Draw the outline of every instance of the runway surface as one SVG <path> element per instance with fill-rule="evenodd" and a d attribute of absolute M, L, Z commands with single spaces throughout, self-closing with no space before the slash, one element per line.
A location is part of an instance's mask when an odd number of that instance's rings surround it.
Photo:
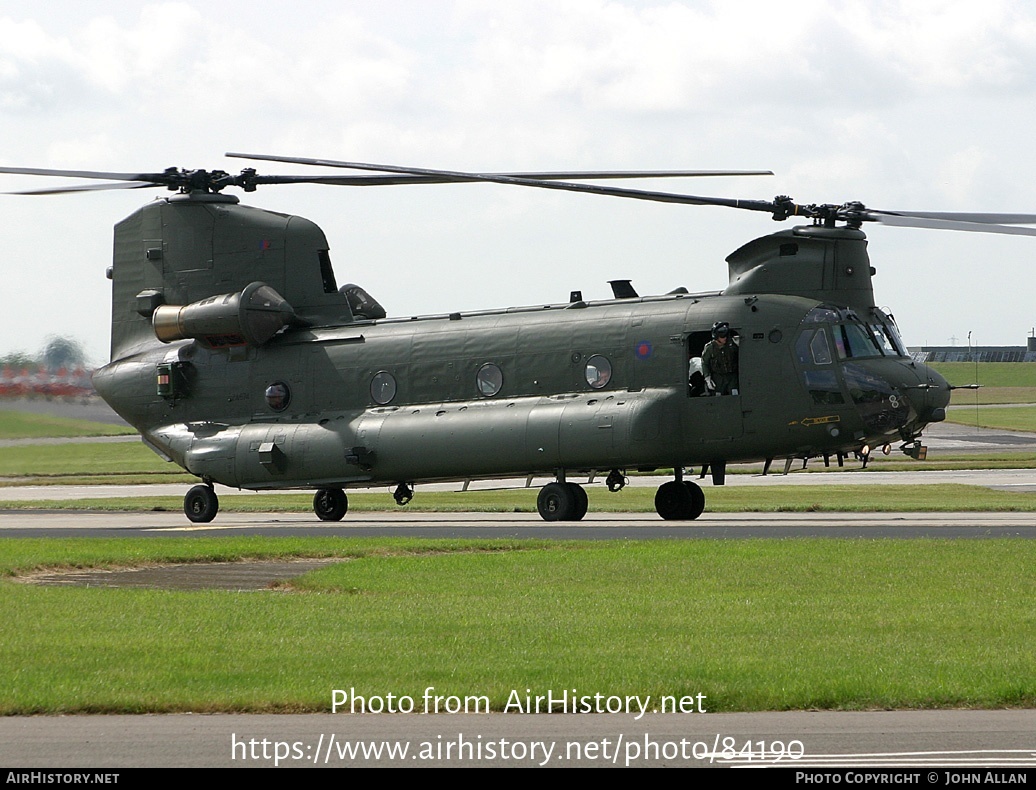
<path fill-rule="evenodd" d="M 333 767 L 356 766 L 411 767 L 717 767 L 850 768 L 862 772 L 885 766 L 918 776 L 912 783 L 935 787 L 961 783 L 960 775 L 993 770 L 1010 777 L 1012 767 L 1031 770 L 1036 766 L 1036 710 L 968 711 L 705 713 L 645 713 L 638 721 L 634 714 L 385 714 L 93 716 L 0 718 L 0 764 L 33 769 L 91 767 Z"/>
<path fill-rule="evenodd" d="M 536 514 L 438 513 L 349 513 L 342 522 L 321 522 L 310 514 L 256 514 L 222 513 L 210 524 L 192 524 L 180 513 L 126 513 L 32 512 L 0 511 L 0 537 L 95 537 L 228 536 L 234 535 L 374 537 L 401 536 L 428 538 L 514 538 L 595 540 L 617 539 L 784 538 L 815 537 L 844 538 L 949 538 L 1036 537 L 1036 513 L 706 513 L 693 522 L 667 522 L 652 514 L 589 514 L 582 522 L 545 522 Z"/>

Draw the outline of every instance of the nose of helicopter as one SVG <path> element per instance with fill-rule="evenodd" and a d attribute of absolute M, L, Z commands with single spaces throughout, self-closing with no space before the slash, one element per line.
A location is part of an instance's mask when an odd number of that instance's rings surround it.
<path fill-rule="evenodd" d="M 950 400 L 950 387 L 946 379 L 933 369 L 924 364 L 916 364 L 917 383 L 904 388 L 904 393 L 910 402 L 914 412 L 917 416 L 915 426 L 918 431 L 929 423 L 943 421 L 946 417 L 946 409 Z"/>

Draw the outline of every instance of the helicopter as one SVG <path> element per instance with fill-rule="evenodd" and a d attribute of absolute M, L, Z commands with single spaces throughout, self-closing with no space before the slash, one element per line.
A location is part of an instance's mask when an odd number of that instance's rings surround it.
<path fill-rule="evenodd" d="M 154 452 L 201 479 L 184 496 L 184 513 L 191 522 L 210 523 L 220 509 L 214 483 L 247 490 L 312 489 L 314 514 L 323 521 L 340 521 L 348 511 L 348 490 L 388 484 L 398 505 L 410 503 L 417 485 L 434 482 L 548 476 L 537 497 L 537 511 L 546 521 L 579 521 L 589 508 L 582 477 L 620 491 L 630 471 L 672 470 L 673 479 L 658 486 L 654 509 L 665 520 L 694 520 L 706 510 L 705 493 L 685 472 L 696 466 L 722 486 L 730 463 L 784 461 L 786 473 L 796 459 L 868 457 L 876 447 L 925 458 L 922 434 L 928 424 L 944 420 L 951 387 L 937 372 L 909 357 L 893 316 L 876 306 L 863 223 L 1036 236 L 1036 215 L 882 211 L 858 203 L 800 205 L 785 195 L 771 200 L 740 200 L 581 183 L 586 180 L 771 174 L 767 171 L 600 171 L 480 173 L 260 154 L 227 153 L 227 157 L 364 171 L 364 175 L 270 175 L 170 168 L 152 174 L 3 167 L 0 173 L 101 179 L 105 182 L 17 193 L 38 194 L 163 187 L 175 194 L 153 200 L 114 226 L 110 362 L 92 376 L 97 391 Z M 720 206 L 766 213 L 778 221 L 800 216 L 808 222 L 749 241 L 727 257 L 729 284 L 723 291 L 692 293 L 681 287 L 664 294 L 639 295 L 628 280 L 611 281 L 612 299 L 586 300 L 575 290 L 567 302 L 394 318 L 359 284 L 338 285 L 324 231 L 307 219 L 244 205 L 224 189 L 299 182 L 349 186 L 481 182 L 673 203 Z M 734 384 L 719 392 L 701 363 L 718 336 L 737 351 Z"/>

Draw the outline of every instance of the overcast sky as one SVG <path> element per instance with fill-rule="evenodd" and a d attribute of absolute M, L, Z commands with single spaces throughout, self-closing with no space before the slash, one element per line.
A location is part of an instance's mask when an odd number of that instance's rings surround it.
<path fill-rule="evenodd" d="M 77 2 L 4 0 L 0 19 L 0 165 L 149 172 L 171 166 L 237 171 L 248 163 L 222 157 L 232 150 L 469 170 L 767 168 L 777 177 L 654 182 L 648 188 L 757 199 L 788 193 L 802 203 L 858 200 L 879 209 L 1036 212 L 1036 10 L 1021 0 L 973 2 L 677 2 L 581 0 L 402 0 L 310 2 Z M 339 282 L 360 282 L 393 316 L 563 301 L 574 288 L 589 298 L 607 298 L 609 279 L 630 278 L 641 293 L 722 289 L 727 283 L 725 256 L 751 238 L 781 229 L 765 215 L 720 208 L 669 205 L 487 184 L 385 187 L 273 186 L 247 196 L 247 203 L 309 217 L 325 229 Z M 43 197 L 0 195 L 4 308 L 0 322 L 0 352 L 38 350 L 51 334 L 80 337 L 95 363 L 107 361 L 112 225 L 160 191 L 137 190 Z M 1036 239 L 868 226 L 877 300 L 896 315 L 908 344 L 981 344 L 1023 344 L 1035 324 Z M 4 191 L 62 183 L 5 176 Z M 315 173 L 314 169 L 258 163 L 261 173 Z"/>

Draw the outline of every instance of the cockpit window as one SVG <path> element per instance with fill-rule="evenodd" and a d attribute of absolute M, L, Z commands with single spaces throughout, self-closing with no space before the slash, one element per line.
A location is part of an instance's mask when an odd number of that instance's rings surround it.
<path fill-rule="evenodd" d="M 898 356 L 897 351 L 890 338 L 886 333 L 885 328 L 878 324 L 871 324 L 870 329 L 872 334 L 876 340 L 879 347 L 883 354 L 887 356 Z"/>
<path fill-rule="evenodd" d="M 827 339 L 826 333 L 823 329 L 819 329 L 810 343 L 810 348 L 813 359 L 816 365 L 830 364 L 832 360 L 830 348 Z"/>
<path fill-rule="evenodd" d="M 805 330 L 801 333 L 796 343 L 796 353 L 800 364 L 826 365 L 832 363 L 832 357 L 826 331 L 822 328 Z"/>
<path fill-rule="evenodd" d="M 891 356 L 907 356 L 902 340 L 892 324 L 875 324 L 870 327 L 881 345 L 885 354 Z"/>
<path fill-rule="evenodd" d="M 835 327 L 836 343 L 840 358 L 861 358 L 881 356 L 882 352 L 877 342 L 865 325 L 853 323 L 846 323 Z"/>
<path fill-rule="evenodd" d="M 803 325 L 823 323 L 834 323 L 842 319 L 839 312 L 831 308 L 821 306 L 812 309 L 807 313 L 802 322 Z"/>

